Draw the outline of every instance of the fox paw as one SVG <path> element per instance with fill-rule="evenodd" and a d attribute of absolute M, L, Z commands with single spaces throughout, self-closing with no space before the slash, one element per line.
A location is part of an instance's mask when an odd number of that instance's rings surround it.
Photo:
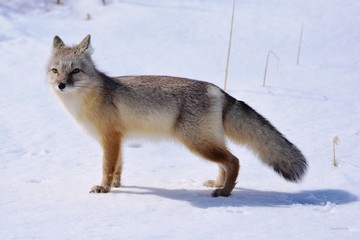
<path fill-rule="evenodd" d="M 119 182 L 113 182 L 112 185 L 112 187 L 117 188 L 121 187 L 121 183 Z"/>
<path fill-rule="evenodd" d="M 94 185 L 96 186 L 92 187 L 89 193 L 106 193 L 110 191 L 110 187 L 105 187 L 97 185 Z"/>
<path fill-rule="evenodd" d="M 221 183 L 216 182 L 218 181 L 212 180 L 208 180 L 202 184 L 204 185 L 204 186 L 212 188 L 219 188 L 225 186 Z"/>
<path fill-rule="evenodd" d="M 212 192 L 211 196 L 214 197 L 220 197 L 218 196 L 226 197 L 230 196 L 230 192 L 227 191 L 222 188 L 218 189 L 217 189 Z"/>

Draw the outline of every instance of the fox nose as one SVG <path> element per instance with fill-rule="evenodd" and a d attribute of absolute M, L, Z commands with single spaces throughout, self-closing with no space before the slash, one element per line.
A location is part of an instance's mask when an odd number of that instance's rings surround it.
<path fill-rule="evenodd" d="M 58 87 L 61 91 L 62 90 L 66 87 L 66 84 L 64 83 L 59 83 Z"/>

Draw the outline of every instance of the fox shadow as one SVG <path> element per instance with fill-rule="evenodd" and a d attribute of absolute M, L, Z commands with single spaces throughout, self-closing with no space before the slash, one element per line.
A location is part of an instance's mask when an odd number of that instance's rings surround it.
<path fill-rule="evenodd" d="M 151 187 L 129 186 L 124 186 L 111 192 L 115 194 L 152 195 L 178 201 L 185 201 L 196 207 L 201 208 L 228 207 L 241 207 L 245 206 L 252 207 L 267 207 L 284 206 L 299 205 L 324 206 L 328 204 L 343 205 L 358 201 L 358 197 L 355 195 L 347 191 L 338 189 L 331 189 L 309 190 L 293 193 L 273 191 L 266 191 L 242 188 L 235 188 L 231 196 L 227 198 L 223 197 L 213 198 L 211 196 L 211 190 L 196 190 L 174 189 L 164 189 Z"/>

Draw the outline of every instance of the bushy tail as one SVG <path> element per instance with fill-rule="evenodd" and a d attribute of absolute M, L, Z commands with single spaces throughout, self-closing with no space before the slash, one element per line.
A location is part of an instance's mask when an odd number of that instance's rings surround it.
<path fill-rule="evenodd" d="M 237 101 L 228 96 L 229 103 L 225 113 L 224 114 L 224 125 L 225 133 L 233 140 L 250 148 L 263 162 L 271 167 L 288 181 L 299 182 L 302 178 L 306 171 L 307 167 L 306 159 L 298 148 L 286 139 L 271 123 L 245 103 L 241 101 Z"/>

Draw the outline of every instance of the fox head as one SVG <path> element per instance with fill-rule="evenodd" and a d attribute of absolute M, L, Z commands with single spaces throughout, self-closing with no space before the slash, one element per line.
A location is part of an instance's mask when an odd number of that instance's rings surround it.
<path fill-rule="evenodd" d="M 47 70 L 48 82 L 54 89 L 55 91 L 65 93 L 76 91 L 80 91 L 87 88 L 91 88 L 91 78 L 95 73 L 96 69 L 92 60 L 91 57 L 92 50 L 90 46 L 90 35 L 87 35 L 78 45 L 71 47 L 66 46 L 62 40 L 57 36 L 54 37 L 52 49 L 52 55 L 49 62 Z"/>

